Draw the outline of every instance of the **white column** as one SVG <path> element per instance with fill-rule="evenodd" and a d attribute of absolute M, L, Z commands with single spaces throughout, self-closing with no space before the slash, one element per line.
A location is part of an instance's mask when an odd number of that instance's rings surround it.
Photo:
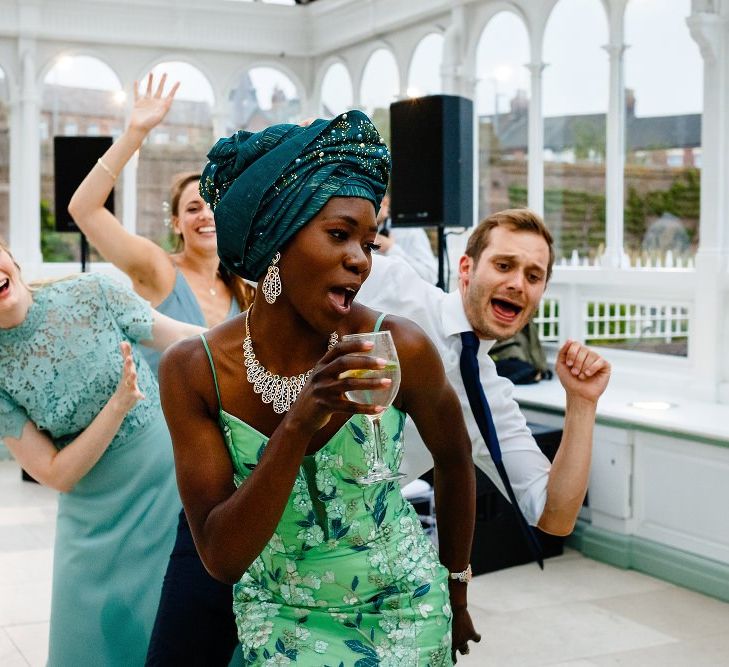
<path fill-rule="evenodd" d="M 132 234 L 136 234 L 137 206 L 137 186 L 138 152 L 137 150 L 124 168 L 122 174 L 122 201 L 123 211 L 122 222 L 125 229 Z"/>
<path fill-rule="evenodd" d="M 609 56 L 610 81 L 609 86 L 609 103 L 607 116 L 605 189 L 606 193 L 606 246 L 602 264 L 611 267 L 619 267 L 623 265 L 624 250 L 623 244 L 624 193 L 625 133 L 625 111 L 624 66 L 623 54 L 626 47 L 622 40 L 622 28 L 619 35 L 611 34 L 611 43 L 604 47 Z"/>
<path fill-rule="evenodd" d="M 692 36 L 699 45 L 704 63 L 702 133 L 701 204 L 699 233 L 700 237 L 696 260 L 696 290 L 689 342 L 689 358 L 692 363 L 692 382 L 689 390 L 693 395 L 729 403 L 729 364 L 726 353 L 729 334 L 728 304 L 721 287 L 729 262 L 729 236 L 725 228 L 729 207 L 729 121 L 726 110 L 729 99 L 729 48 L 727 32 L 727 18 L 708 12 L 694 12 L 687 22 Z"/>
<path fill-rule="evenodd" d="M 40 247 L 40 143 L 39 130 L 40 114 L 39 110 L 40 102 L 36 76 L 35 55 L 36 45 L 34 40 L 22 38 L 19 41 L 19 59 L 21 67 L 19 103 L 20 155 L 16 164 L 19 172 L 18 181 L 23 185 L 18 191 L 23 193 L 14 211 L 18 217 L 11 221 L 11 242 L 14 253 L 21 264 L 29 267 L 28 273 L 34 272 L 42 262 Z"/>
<path fill-rule="evenodd" d="M 217 141 L 220 137 L 230 136 L 228 125 L 230 117 L 230 113 L 226 102 L 225 104 L 219 103 L 212 109 L 213 135 L 213 141 Z M 236 130 L 242 128 L 234 128 Z"/>
<path fill-rule="evenodd" d="M 542 62 L 532 62 L 526 65 L 530 73 L 530 92 L 528 130 L 528 207 L 543 217 L 544 213 L 544 162 L 543 158 L 544 128 L 542 97 L 542 73 L 546 65 Z"/>
<path fill-rule="evenodd" d="M 22 194 L 21 165 L 22 143 L 22 130 L 20 96 L 19 86 L 15 84 L 9 92 L 8 118 L 9 124 L 9 215 L 8 239 L 6 239 L 15 253 L 19 254 L 24 226 L 22 217 L 21 202 L 23 198 Z"/>
<path fill-rule="evenodd" d="M 463 51 L 465 39 L 465 10 L 463 6 L 456 6 L 451 11 L 451 20 L 444 33 L 443 56 L 441 67 L 442 89 L 444 94 L 463 95 L 462 85 L 464 74 L 464 61 Z"/>

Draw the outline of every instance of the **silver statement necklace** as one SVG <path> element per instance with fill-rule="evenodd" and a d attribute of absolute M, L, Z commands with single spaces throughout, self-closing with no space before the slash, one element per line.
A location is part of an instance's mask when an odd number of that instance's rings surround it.
<path fill-rule="evenodd" d="M 255 355 L 250 335 L 249 322 L 250 309 L 245 317 L 245 337 L 243 343 L 244 360 L 247 380 L 253 387 L 254 392 L 261 395 L 261 399 L 264 404 L 273 404 L 273 409 L 276 414 L 281 414 L 286 412 L 290 409 L 312 372 L 313 368 L 303 373 L 293 376 L 282 376 L 272 373 L 259 363 Z M 329 351 L 337 344 L 339 336 L 336 331 L 331 333 L 329 337 L 328 347 Z"/>

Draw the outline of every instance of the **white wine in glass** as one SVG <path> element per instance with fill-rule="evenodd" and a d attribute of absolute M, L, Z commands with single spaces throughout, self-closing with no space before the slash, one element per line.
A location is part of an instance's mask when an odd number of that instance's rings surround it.
<path fill-rule="evenodd" d="M 347 391 L 345 395 L 351 401 L 369 405 L 390 406 L 397 395 L 401 378 L 399 362 L 395 346 L 389 331 L 380 331 L 347 335 L 342 338 L 343 342 L 349 340 L 369 341 L 373 343 L 372 350 L 357 353 L 385 359 L 386 363 L 382 369 L 354 369 L 346 372 L 342 377 L 371 378 L 388 378 L 392 381 L 390 385 L 375 389 Z M 402 478 L 405 474 L 398 472 L 393 472 L 384 461 L 383 438 L 380 420 L 381 414 L 373 415 L 366 415 L 371 424 L 374 441 L 374 461 L 367 474 L 356 479 L 357 483 L 367 485 Z"/>

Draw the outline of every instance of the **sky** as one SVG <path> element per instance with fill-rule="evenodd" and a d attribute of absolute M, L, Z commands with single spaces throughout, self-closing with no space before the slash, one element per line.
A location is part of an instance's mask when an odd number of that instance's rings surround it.
<path fill-rule="evenodd" d="M 690 36 L 684 19 L 690 12 L 690 0 L 629 0 L 625 24 L 625 85 L 635 91 L 637 116 L 700 112 L 702 106 L 701 61 L 698 48 Z M 568 114 L 605 112 L 608 101 L 608 55 L 602 47 L 608 42 L 607 20 L 600 0 L 561 0 L 550 17 L 544 43 L 543 99 L 545 116 Z M 529 90 L 529 75 L 525 65 L 530 59 L 526 28 L 513 13 L 501 12 L 486 26 L 478 44 L 476 106 L 480 114 L 492 114 L 496 104 L 503 113 L 517 90 Z M 400 86 L 393 56 L 382 48 L 373 54 L 363 73 L 361 100 L 363 108 L 388 107 L 398 94 Z M 437 33 L 426 37 L 415 50 L 406 88 L 414 96 L 440 92 L 440 69 L 443 39 Z M 46 78 L 48 82 L 116 90 L 121 86 L 115 75 L 105 64 L 88 57 L 78 57 L 59 62 Z M 178 98 L 213 101 L 213 90 L 200 71 L 185 63 L 166 63 L 155 67 L 156 72 L 167 71 L 170 77 L 182 81 Z M 326 75 L 323 87 L 323 103 L 335 113 L 350 107 L 353 99 L 352 84 L 343 66 L 335 65 Z M 288 97 L 295 96 L 295 87 L 284 74 L 270 68 L 259 68 L 250 73 L 262 107 L 267 109 L 274 86 L 283 89 Z M 278 0 L 290 5 L 292 0 Z"/>

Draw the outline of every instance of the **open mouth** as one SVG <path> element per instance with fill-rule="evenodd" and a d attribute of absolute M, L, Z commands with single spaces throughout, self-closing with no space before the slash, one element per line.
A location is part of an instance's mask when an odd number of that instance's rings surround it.
<path fill-rule="evenodd" d="M 502 299 L 492 298 L 491 304 L 495 314 L 500 319 L 504 321 L 511 322 L 522 312 L 523 308 L 511 302 Z"/>
<path fill-rule="evenodd" d="M 10 284 L 10 282 L 9 278 L 6 278 L 1 281 L 0 282 L 0 295 L 4 294 L 9 288 Z"/>
<path fill-rule="evenodd" d="M 202 234 L 207 233 L 215 233 L 216 229 L 215 226 L 204 226 L 206 227 L 201 227 L 197 229 L 197 232 Z"/>
<path fill-rule="evenodd" d="M 357 292 L 354 288 L 346 287 L 334 287 L 329 290 L 329 295 L 331 300 L 340 312 L 345 313 L 349 311 L 352 303 L 357 293 Z"/>

